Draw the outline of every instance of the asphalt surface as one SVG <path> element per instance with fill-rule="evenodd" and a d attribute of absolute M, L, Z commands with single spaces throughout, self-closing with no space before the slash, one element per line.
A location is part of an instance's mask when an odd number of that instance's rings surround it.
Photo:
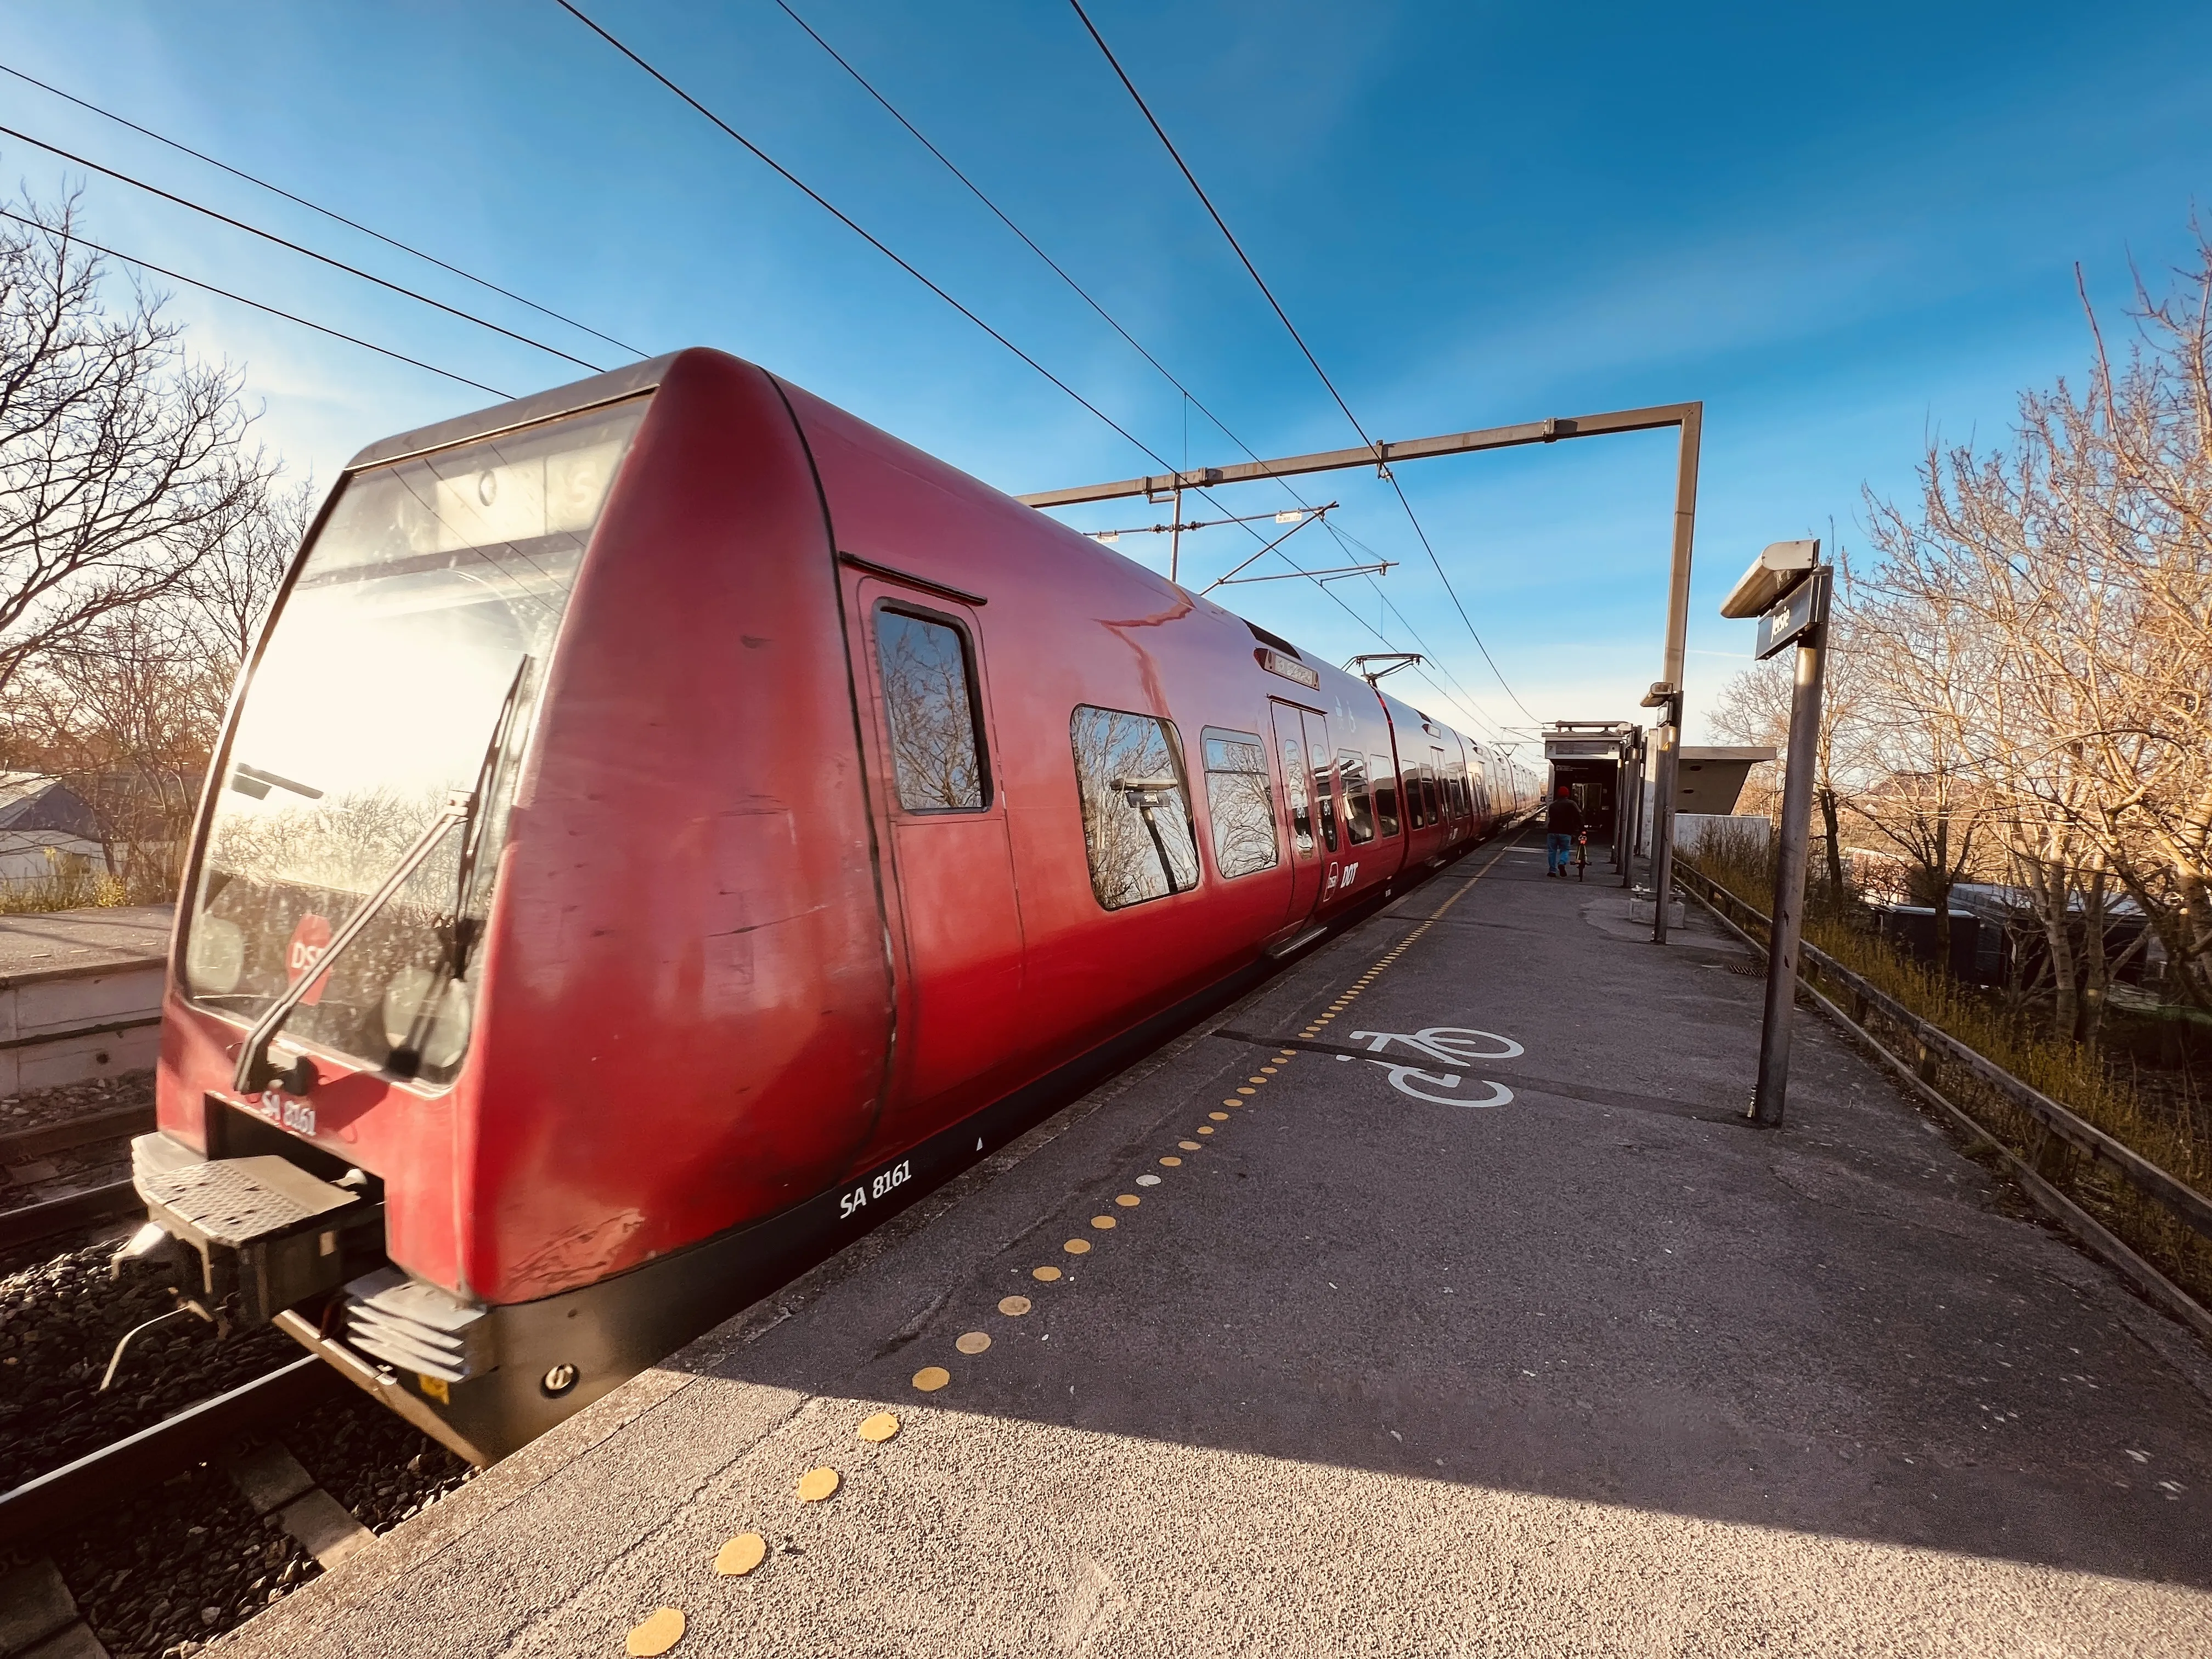
<path fill-rule="evenodd" d="M 161 962 L 166 957 L 174 908 L 167 904 L 129 907 L 94 907 L 56 912 L 36 912 L 0 916 L 0 976 L 49 973 L 54 970 Z"/>
<path fill-rule="evenodd" d="M 286 1655 L 612 1655 L 659 1607 L 684 1616 L 678 1655 L 2204 1654 L 2212 1640 L 2212 1365 L 2191 1340 L 2016 1206 L 1817 1018 L 1802 1015 L 1789 1125 L 1763 1132 L 1741 1122 L 1758 1040 L 1759 981 L 1698 913 L 1663 951 L 1629 925 L 1618 889 L 1545 880 L 1534 850 L 1485 848 L 1213 1022 L 1230 1031 L 1364 1048 L 1385 1032 L 1395 1066 L 1200 1033 L 1181 1041 L 793 1287 L 640 1378 L 235 1634 L 222 1650 Z M 769 1547 L 750 1576 L 718 1576 L 716 1552 L 749 1531 Z M 817 1467 L 839 1472 L 834 1497 L 802 1503 L 794 1489 Z M 881 1444 L 855 1429 L 885 1409 L 902 1426 Z"/>

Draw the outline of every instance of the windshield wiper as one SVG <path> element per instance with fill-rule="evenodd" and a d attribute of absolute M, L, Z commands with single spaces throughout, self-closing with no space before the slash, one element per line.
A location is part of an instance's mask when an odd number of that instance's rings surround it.
<path fill-rule="evenodd" d="M 499 762 L 511 739 L 532 659 L 526 653 L 519 659 L 480 762 L 476 787 L 462 828 L 450 924 L 440 924 L 446 948 L 447 983 L 465 978 L 471 952 L 484 924 L 483 919 L 468 915 L 467 901 L 483 848 L 485 823 L 480 806 L 490 798 Z M 435 1018 L 437 1000 L 426 994 L 410 1018 L 406 1036 L 389 1052 L 385 1069 L 399 1077 L 418 1076 L 423 1043 Z"/>
<path fill-rule="evenodd" d="M 234 1088 L 240 1094 L 257 1094 L 282 1079 L 294 1093 L 306 1093 L 315 1079 L 305 1056 L 293 1067 L 277 1068 L 270 1062 L 267 1051 L 276 1033 L 316 983 L 324 980 L 336 960 L 428 858 L 450 827 L 461 825 L 463 837 L 455 897 L 455 918 L 448 950 L 453 978 L 461 975 L 474 937 L 462 913 L 481 844 L 481 806 L 489 795 L 500 754 L 509 739 L 532 659 L 526 653 L 520 657 L 494 721 L 472 791 L 453 793 L 441 810 L 380 885 L 349 918 L 316 960 L 261 1016 L 249 1032 L 234 1073 Z M 414 1053 L 416 1032 L 410 1030 L 409 1043 L 395 1052 Z"/>
<path fill-rule="evenodd" d="M 472 792 L 455 792 L 376 890 L 356 908 L 319 957 L 261 1016 L 246 1036 L 234 1074 L 234 1088 L 241 1095 L 258 1094 L 281 1079 L 291 1080 L 298 1068 L 276 1068 L 267 1057 L 270 1044 L 292 1012 L 327 974 L 332 963 L 355 940 L 429 855 L 450 828 L 468 820 L 478 797 Z M 312 1084 L 312 1070 L 301 1080 Z M 290 1091 L 303 1094 L 307 1090 L 295 1086 Z"/>
<path fill-rule="evenodd" d="M 450 945 L 451 977 L 464 977 L 478 924 L 466 915 L 466 902 L 478 862 L 485 826 L 480 807 L 490 796 L 499 761 L 512 739 L 514 726 L 523 701 L 524 686 L 533 660 L 526 653 L 520 656 L 495 719 L 480 763 L 468 818 L 464 826 L 454 890 L 454 928 Z"/>

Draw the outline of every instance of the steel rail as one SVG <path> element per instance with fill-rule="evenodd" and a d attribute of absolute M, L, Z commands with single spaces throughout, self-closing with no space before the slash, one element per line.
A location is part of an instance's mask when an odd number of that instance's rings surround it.
<path fill-rule="evenodd" d="M 344 1382 L 319 1358 L 307 1356 L 0 1494 L 0 1550 L 7 1549 L 81 1518 L 106 1504 L 142 1496 L 152 1484 L 209 1455 L 233 1437 L 342 1395 Z"/>
<path fill-rule="evenodd" d="M 155 1127 L 155 1114 L 151 1103 L 108 1109 L 0 1135 L 0 1166 L 10 1165 L 53 1152 L 149 1131 Z"/>
<path fill-rule="evenodd" d="M 128 1179 L 71 1193 L 49 1200 L 0 1212 L 0 1249 L 8 1249 L 127 1213 L 142 1204 L 132 1182 Z"/>

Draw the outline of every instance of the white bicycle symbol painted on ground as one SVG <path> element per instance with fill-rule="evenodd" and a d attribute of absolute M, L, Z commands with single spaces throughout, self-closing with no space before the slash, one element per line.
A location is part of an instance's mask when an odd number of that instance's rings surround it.
<path fill-rule="evenodd" d="M 1526 1052 L 1522 1045 L 1501 1035 L 1469 1028 L 1437 1026 L 1413 1033 L 1355 1031 L 1349 1034 L 1352 1042 L 1365 1042 L 1371 1054 L 1382 1054 L 1396 1042 L 1447 1066 L 1464 1067 L 1470 1061 L 1513 1059 Z M 1392 1086 L 1409 1097 L 1433 1103 L 1474 1109 L 1503 1106 L 1514 1101 L 1513 1092 L 1504 1085 L 1486 1079 L 1474 1079 L 1491 1092 L 1485 1097 L 1474 1098 L 1428 1092 L 1415 1084 L 1425 1083 L 1443 1090 L 1457 1090 L 1467 1081 L 1458 1070 L 1437 1072 L 1386 1059 L 1371 1059 L 1367 1061 L 1388 1071 Z M 1359 1056 L 1339 1054 L 1339 1060 L 1347 1062 Z"/>

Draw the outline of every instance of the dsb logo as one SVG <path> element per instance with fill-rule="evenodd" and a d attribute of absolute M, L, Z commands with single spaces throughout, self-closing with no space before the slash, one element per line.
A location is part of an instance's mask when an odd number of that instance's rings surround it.
<path fill-rule="evenodd" d="M 292 933 L 286 949 L 287 985 L 295 984 L 314 970 L 329 945 L 333 933 L 328 919 L 311 912 L 302 916 Z M 319 975 L 301 1000 L 305 1006 L 318 1005 L 327 983 L 327 975 Z"/>

